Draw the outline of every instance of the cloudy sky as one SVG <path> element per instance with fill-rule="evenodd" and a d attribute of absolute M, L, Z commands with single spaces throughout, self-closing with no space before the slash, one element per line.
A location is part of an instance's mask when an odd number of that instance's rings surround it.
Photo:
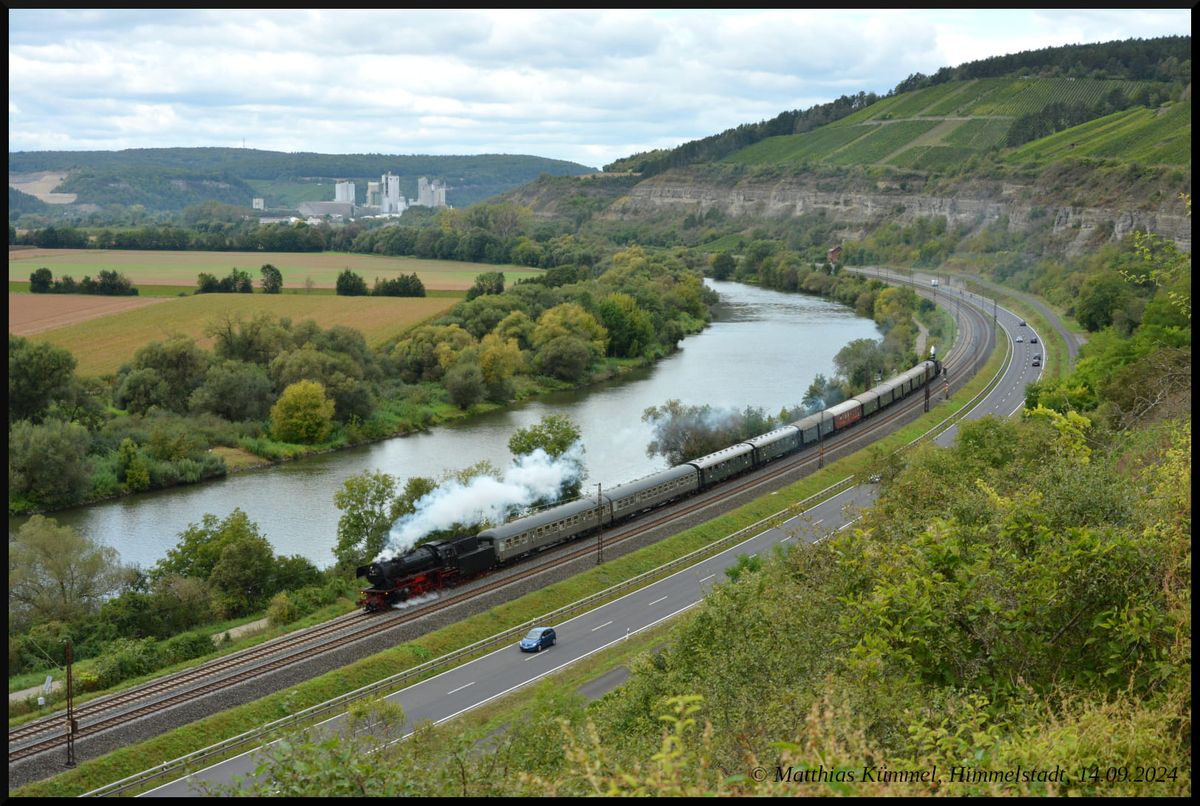
<path fill-rule="evenodd" d="M 885 93 L 907 76 L 986 57 L 1057 45 L 1190 34 L 1189 9 L 836 11 L 548 10 L 341 11 L 9 9 L 9 134 L 11 151 L 215 146 L 329 153 L 445 154 L 523 153 L 599 166 L 636 152 L 673 145 L 861 91 Z"/>

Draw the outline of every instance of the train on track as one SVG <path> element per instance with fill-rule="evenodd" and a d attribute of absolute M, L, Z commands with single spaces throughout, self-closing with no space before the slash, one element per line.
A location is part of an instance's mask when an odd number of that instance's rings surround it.
<path fill-rule="evenodd" d="M 621 485 L 591 498 L 579 498 L 474 534 L 422 544 L 397 557 L 357 568 L 356 577 L 365 577 L 372 587 L 363 590 L 358 603 L 368 612 L 381 610 L 408 599 L 459 584 L 530 554 L 567 542 L 720 484 L 729 479 L 806 448 L 869 417 L 931 383 L 942 371 L 941 363 L 933 355 L 907 371 L 841 403 L 781 427 L 713 453 Z"/>

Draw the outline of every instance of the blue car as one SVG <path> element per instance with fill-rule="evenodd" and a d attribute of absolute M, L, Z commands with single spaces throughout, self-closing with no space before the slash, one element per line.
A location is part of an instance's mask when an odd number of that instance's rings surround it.
<path fill-rule="evenodd" d="M 554 629 L 545 627 L 538 627 L 532 629 L 519 644 L 521 651 L 538 652 L 555 644 L 556 636 Z"/>

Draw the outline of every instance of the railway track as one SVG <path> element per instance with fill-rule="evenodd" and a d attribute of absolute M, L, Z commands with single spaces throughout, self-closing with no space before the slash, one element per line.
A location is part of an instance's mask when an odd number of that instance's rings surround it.
<path fill-rule="evenodd" d="M 520 564 L 492 572 L 436 600 L 404 609 L 372 614 L 356 612 L 113 695 L 86 702 L 74 710 L 77 728 L 73 737 L 77 740 L 126 724 L 144 716 L 206 696 L 391 629 L 484 594 L 522 581 L 596 553 L 591 540 L 585 547 L 576 542 L 550 549 Z M 613 548 L 673 522 L 790 477 L 860 449 L 923 406 L 924 394 L 914 394 L 887 410 L 819 444 L 821 451 L 811 448 L 777 460 L 752 473 L 708 491 L 664 507 L 604 533 L 603 546 Z M 985 316 L 971 306 L 963 306 L 958 343 L 943 360 L 950 388 L 961 386 L 987 361 L 995 336 Z M 20 726 L 9 732 L 10 764 L 67 744 L 65 711 L 55 715 Z M 929 385 L 931 396 L 941 393 L 942 381 L 938 378 Z M 983 349 L 974 349 L 978 340 Z"/>

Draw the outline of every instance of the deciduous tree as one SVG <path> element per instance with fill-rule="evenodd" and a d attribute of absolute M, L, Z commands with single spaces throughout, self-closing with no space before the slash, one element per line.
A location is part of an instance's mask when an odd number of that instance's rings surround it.
<path fill-rule="evenodd" d="M 272 435 L 281 441 L 302 444 L 311 444 L 323 441 L 331 431 L 335 405 L 326 395 L 325 388 L 318 382 L 301 380 L 287 387 L 271 410 Z"/>
<path fill-rule="evenodd" d="M 96 610 L 105 598 L 120 588 L 123 578 L 123 570 L 116 550 L 95 541 L 70 526 L 61 526 L 52 518 L 34 515 L 17 530 L 16 537 L 9 542 L 9 587 L 10 615 L 18 625 L 55 620 L 71 623 Z"/>

